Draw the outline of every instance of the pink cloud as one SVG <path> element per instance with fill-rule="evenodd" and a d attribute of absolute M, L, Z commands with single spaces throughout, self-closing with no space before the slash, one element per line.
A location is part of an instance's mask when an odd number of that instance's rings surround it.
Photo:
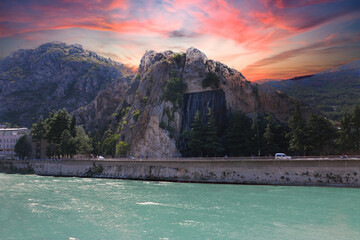
<path fill-rule="evenodd" d="M 334 2 L 338 0 L 260 0 L 268 7 L 272 7 L 274 6 L 281 9 L 284 8 L 292 8 L 308 6 L 324 3 Z"/>

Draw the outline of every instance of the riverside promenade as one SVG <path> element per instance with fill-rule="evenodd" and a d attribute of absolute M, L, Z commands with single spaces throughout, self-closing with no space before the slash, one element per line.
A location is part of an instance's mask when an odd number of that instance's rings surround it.
<path fill-rule="evenodd" d="M 270 157 L 252 158 L 223 158 L 131 158 L 109 159 L 69 159 L 55 160 L 51 159 L 45 160 L 0 160 L 0 171 L 8 173 L 31 173 L 39 175 L 73 177 L 90 177 L 145 180 L 189 182 L 219 183 L 250 184 L 291 185 L 318 186 L 360 187 L 360 158 L 352 158 L 344 159 L 336 157 L 326 157 L 322 158 L 316 157 L 298 157 L 288 160 L 276 160 Z"/>

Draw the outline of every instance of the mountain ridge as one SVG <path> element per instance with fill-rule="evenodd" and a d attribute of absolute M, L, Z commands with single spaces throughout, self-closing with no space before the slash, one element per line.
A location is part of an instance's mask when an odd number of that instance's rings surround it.
<path fill-rule="evenodd" d="M 264 83 L 294 98 L 296 98 L 309 104 L 313 107 L 323 111 L 328 118 L 335 120 L 339 120 L 345 112 L 351 112 L 354 106 L 360 103 L 360 59 L 355 61 L 315 74 L 310 77 L 307 77 L 295 80 L 291 79 L 280 81 L 271 81 Z"/>
<path fill-rule="evenodd" d="M 43 44 L 34 49 L 21 49 L 13 53 L 0 61 L 0 121 L 30 127 L 31 123 L 35 121 L 41 116 L 46 117 L 50 111 L 65 108 L 69 111 L 73 111 L 79 107 L 87 104 L 95 98 L 99 91 L 105 89 L 105 87 L 115 81 L 124 81 L 123 76 L 132 74 L 131 69 L 120 63 L 101 56 L 94 52 L 88 50 L 84 50 L 82 46 L 78 44 L 67 45 L 61 42 L 52 42 Z"/>

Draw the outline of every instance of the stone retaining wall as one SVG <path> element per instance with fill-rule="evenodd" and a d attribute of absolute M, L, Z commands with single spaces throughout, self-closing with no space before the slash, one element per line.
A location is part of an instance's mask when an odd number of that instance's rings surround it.
<path fill-rule="evenodd" d="M 340 159 L 316 160 L 312 159 L 290 160 L 257 160 L 253 159 L 243 160 L 206 160 L 184 159 L 178 160 L 175 159 L 171 160 L 89 160 L 35 161 L 0 161 L 0 171 L 10 173 L 34 173 L 40 175 L 85 177 L 96 177 L 125 179 L 197 182 L 228 183 L 257 184 L 292 185 L 310 185 L 333 186 L 360 187 L 359 174 L 360 176 L 360 160 L 354 159 Z"/>

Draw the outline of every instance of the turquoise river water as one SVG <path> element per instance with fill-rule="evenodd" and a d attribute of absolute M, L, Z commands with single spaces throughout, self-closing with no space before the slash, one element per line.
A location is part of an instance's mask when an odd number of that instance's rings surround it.
<path fill-rule="evenodd" d="M 255 186 L 247 185 L 201 184 L 139 181 L 105 179 L 45 177 L 32 175 L 0 174 L 0 239 L 47 239 L 51 240 L 62 239 L 66 240 L 125 239 L 249 239 L 280 240 L 313 239 L 360 240 L 360 189 L 315 187 Z"/>

